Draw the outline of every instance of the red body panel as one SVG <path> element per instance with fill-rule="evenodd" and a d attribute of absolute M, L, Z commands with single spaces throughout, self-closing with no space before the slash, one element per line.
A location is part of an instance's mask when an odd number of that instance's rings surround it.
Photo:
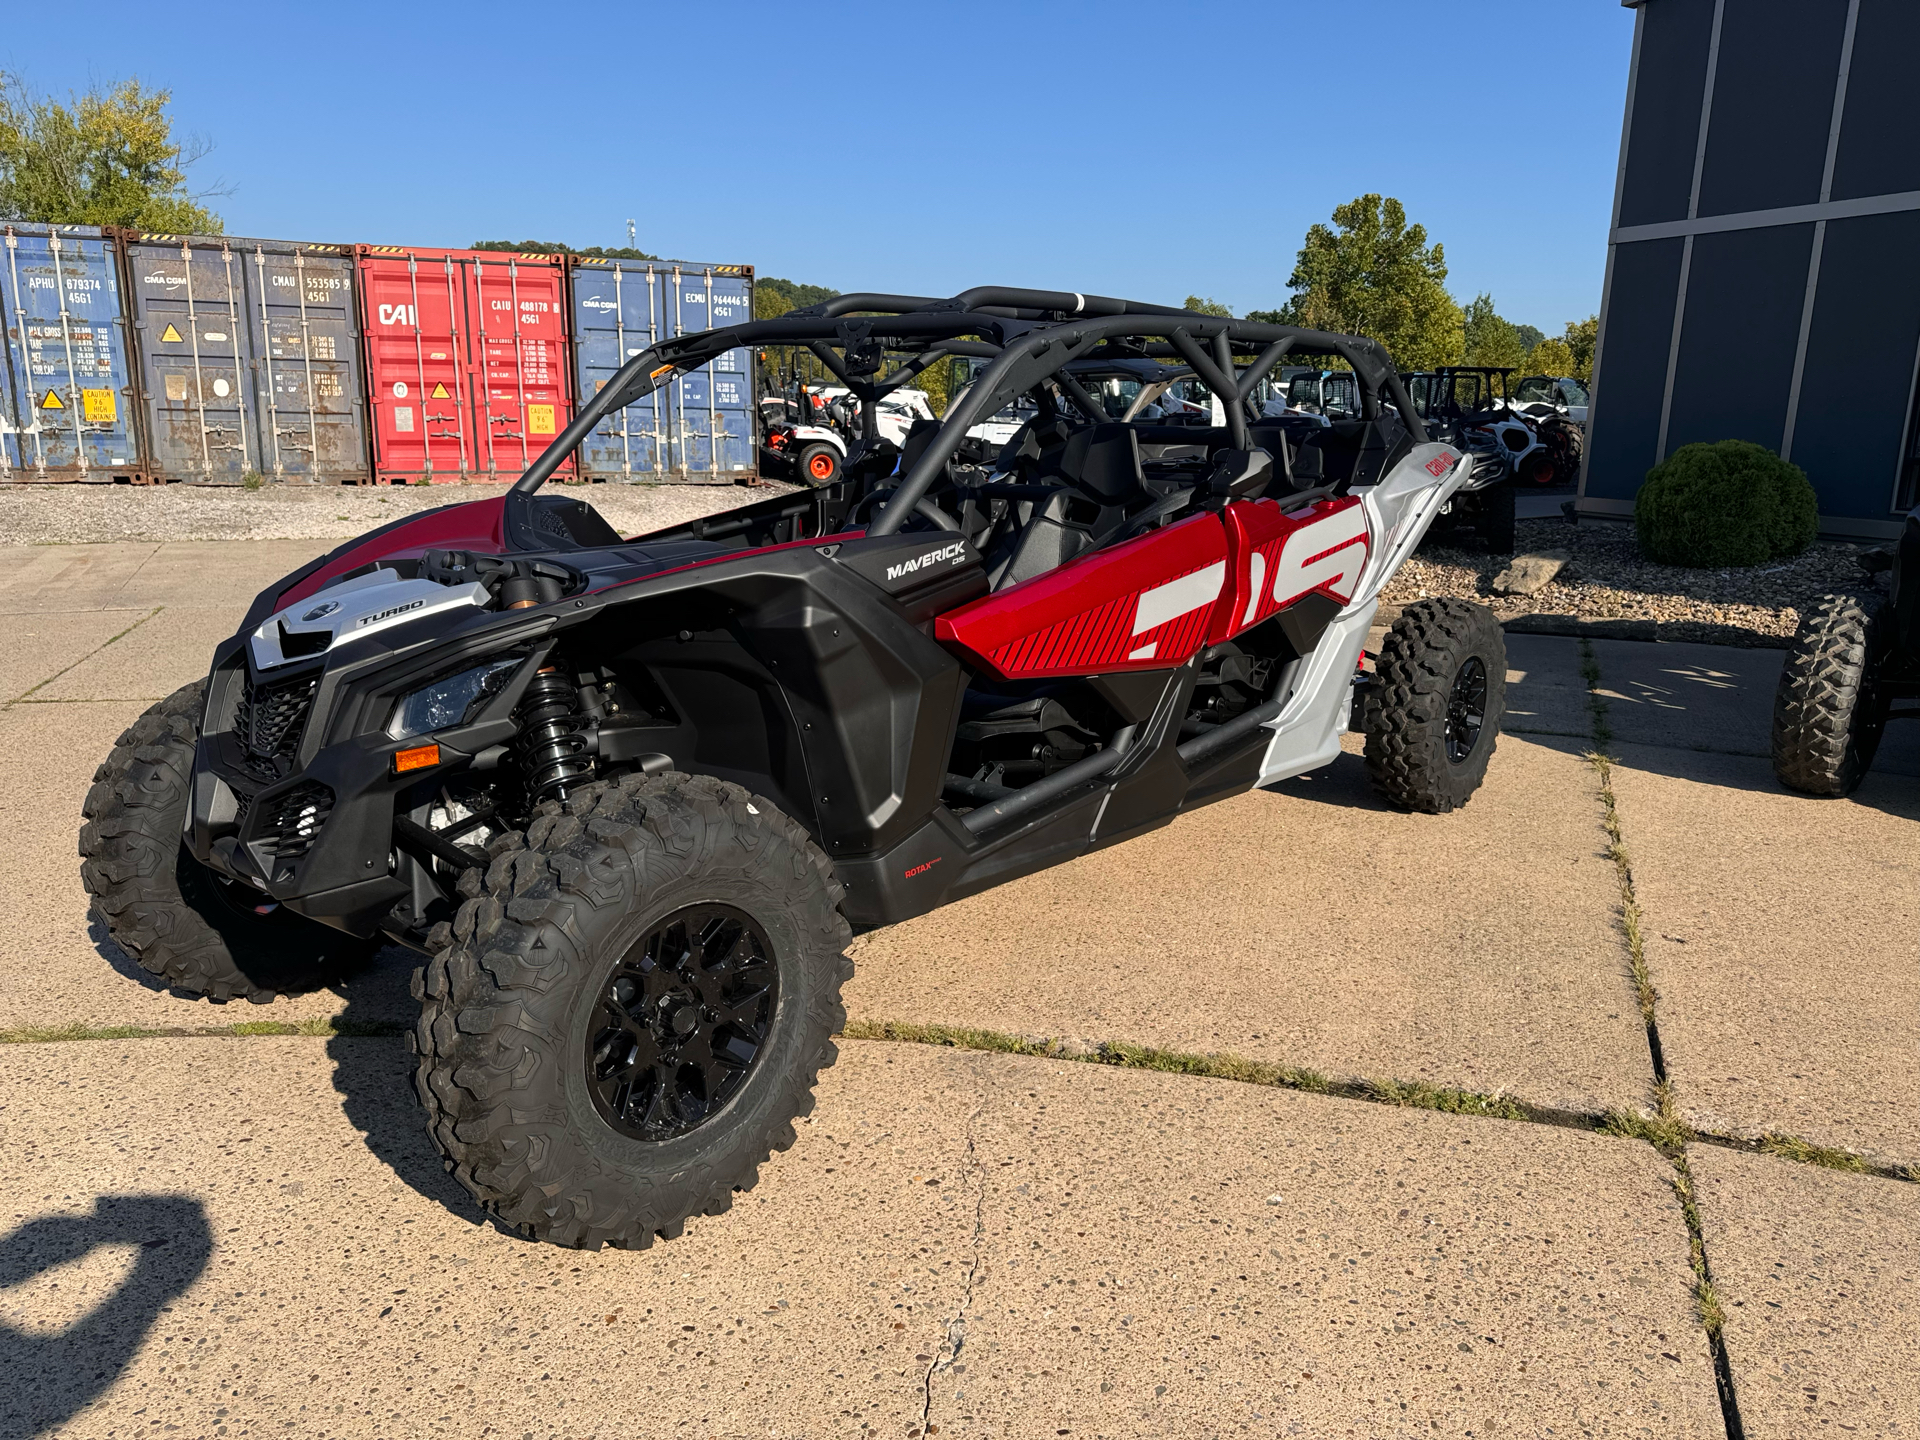
<path fill-rule="evenodd" d="M 505 496 L 450 506 L 415 517 L 360 542 L 281 594 L 276 604 L 283 609 L 325 588 L 340 576 L 381 559 L 417 557 L 429 549 L 457 549 L 497 555 L 505 552 L 504 525 Z"/>
<path fill-rule="evenodd" d="M 1226 579 L 1227 539 L 1219 516 L 1205 513 L 1115 547 L 1086 554 L 1054 570 L 962 607 L 936 621 L 935 638 L 1003 677 L 1028 678 L 1168 667 L 1183 663 L 1206 639 L 1209 624 Z"/>
<path fill-rule="evenodd" d="M 1319 592 L 1343 604 L 1352 597 L 1368 553 L 1369 537 L 1362 501 L 1351 496 L 1317 502 L 1306 510 L 1287 515 L 1279 502 L 1268 500 L 1239 501 L 1227 507 L 1223 515 L 1230 554 L 1229 579 L 1214 610 L 1207 634 L 1208 643 L 1221 643 L 1311 593 Z"/>
<path fill-rule="evenodd" d="M 566 353 L 567 307 L 562 259 L 496 252 L 361 247 L 358 262 L 376 471 L 380 479 L 505 480 L 516 479 L 570 419 Z M 571 457 L 556 473 L 571 474 Z"/>

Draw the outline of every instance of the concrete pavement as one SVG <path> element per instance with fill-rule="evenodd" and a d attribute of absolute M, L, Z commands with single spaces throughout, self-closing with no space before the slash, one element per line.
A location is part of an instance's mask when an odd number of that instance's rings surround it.
<path fill-rule="evenodd" d="M 582 1254 L 514 1240 L 485 1225 L 437 1165 L 406 1099 L 401 1047 L 393 1041 L 289 1038 L 18 1046 L 0 1050 L 0 1141 L 20 1162 L 0 1184 L 0 1202 L 19 1228 L 0 1236 L 0 1271 L 15 1278 L 0 1331 L 0 1365 L 44 1378 L 0 1404 L 8 1434 L 66 1421 L 67 1435 L 143 1433 L 163 1419 L 188 1433 L 415 1434 L 909 1436 L 929 1421 L 948 1434 L 1157 1436 L 1219 1433 L 1538 1434 L 1584 1422 L 1596 1432 L 1716 1436 L 1720 1422 L 1705 1338 L 1691 1318 L 1686 1232 L 1660 1160 L 1646 1147 L 1556 1129 L 1401 1111 L 1230 1084 L 907 1045 L 848 1042 L 800 1139 L 733 1208 L 646 1252 Z M 125 1369 L 103 1378 L 93 1355 L 111 1345 Z"/>
<path fill-rule="evenodd" d="M 846 1042 L 812 1123 L 734 1209 L 645 1254 L 586 1256 L 526 1245 L 489 1228 L 437 1166 L 409 1097 L 400 1041 L 342 1038 L 104 1040 L 0 1048 L 0 1214 L 0 1373 L 39 1377 L 0 1401 L 0 1434 L 182 1432 L 905 1435 L 924 1427 L 997 1435 L 1726 1433 L 1669 1164 L 1642 1142 L 1567 1128 L 1387 1107 L 1179 1075 L 898 1044 Z M 1465 1088 L 1587 1118 L 1651 1105 L 1652 1063 L 1629 977 L 1579 641 L 1510 636 L 1512 723 L 1475 802 L 1452 817 L 1399 816 L 1371 801 L 1351 753 L 1318 775 L 1212 807 L 1158 833 L 860 942 L 853 1016 L 1242 1055 L 1340 1077 Z M 1896 747 L 1853 801 L 1811 802 L 1773 788 L 1763 753 L 1771 653 L 1593 641 L 1614 746 L 1613 791 L 1648 948 L 1664 1062 L 1684 1119 L 1727 1138 L 1786 1135 L 1895 1166 L 1915 1163 L 1913 913 L 1920 795 Z M 73 849 L 81 795 L 117 733 L 150 702 L 197 675 L 258 586 L 333 542 L 32 547 L 0 555 L 0 845 L 12 914 L 0 938 L 0 1027 L 201 1026 L 260 1019 L 401 1023 L 412 959 L 394 950 L 349 985 L 268 1007 L 216 1007 L 156 990 L 89 922 Z M 1908 1434 L 1920 1404 L 1913 1321 L 1916 1186 L 1698 1144 L 1689 1148 L 1707 1264 L 1727 1306 L 1724 1353 L 1746 1434 Z"/>

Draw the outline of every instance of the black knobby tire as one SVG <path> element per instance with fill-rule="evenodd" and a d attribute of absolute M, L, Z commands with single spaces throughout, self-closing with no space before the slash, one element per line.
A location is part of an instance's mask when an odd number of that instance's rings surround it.
<path fill-rule="evenodd" d="M 1394 804 L 1423 813 L 1448 813 L 1465 803 L 1482 782 L 1497 739 L 1504 708 L 1506 663 L 1503 632 L 1489 609 L 1463 600 L 1439 598 L 1420 601 L 1404 610 L 1383 641 L 1364 710 L 1365 764 L 1375 788 Z M 1479 724 L 1468 722 L 1477 684 Z"/>
<path fill-rule="evenodd" d="M 1852 596 L 1826 595 L 1804 616 L 1776 688 L 1771 747 L 1775 772 L 1784 786 L 1812 796 L 1845 796 L 1858 786 L 1870 767 L 1885 727 L 1887 707 L 1873 687 L 1876 616 Z"/>
<path fill-rule="evenodd" d="M 838 451 L 824 443 L 815 443 L 804 448 L 797 457 L 796 463 L 798 478 L 802 484 L 817 487 L 834 483 L 841 475 L 842 459 Z"/>
<path fill-rule="evenodd" d="M 1490 553 L 1508 555 L 1514 552 L 1516 544 L 1516 518 L 1515 491 L 1511 483 L 1503 481 L 1478 494 L 1479 507 L 1475 520 L 1476 528 Z"/>
<path fill-rule="evenodd" d="M 84 805 L 79 847 L 83 883 L 114 941 L 144 968 L 177 989 L 222 1002 L 239 998 L 266 1004 L 281 994 L 322 988 L 350 974 L 379 948 L 380 941 L 355 938 L 281 908 L 263 916 L 253 908 L 265 898 L 218 877 L 195 860 L 181 842 L 205 687 L 204 680 L 184 687 L 149 709 L 121 735 L 108 759 L 98 767 Z"/>
<path fill-rule="evenodd" d="M 724 1213 L 736 1191 L 751 1188 L 764 1159 L 794 1143 L 793 1119 L 811 1111 L 816 1074 L 838 1056 L 831 1038 L 845 1022 L 839 988 L 853 971 L 843 952 L 851 938 L 830 861 L 796 822 L 735 784 L 677 773 L 585 785 L 561 804 L 545 802 L 526 831 L 496 838 L 489 868 L 466 872 L 456 918 L 430 935 L 432 957 L 414 979 L 422 1011 L 413 1034 L 416 1089 L 447 1168 L 490 1213 L 522 1234 L 567 1246 L 645 1248 L 656 1234 L 672 1239 L 689 1215 Z M 750 918 L 769 941 L 776 977 L 770 1018 L 743 1081 L 710 1115 L 672 1138 L 647 1139 L 617 1129 L 595 1102 L 591 1049 L 609 992 L 663 923 L 693 904 L 722 906 Z"/>

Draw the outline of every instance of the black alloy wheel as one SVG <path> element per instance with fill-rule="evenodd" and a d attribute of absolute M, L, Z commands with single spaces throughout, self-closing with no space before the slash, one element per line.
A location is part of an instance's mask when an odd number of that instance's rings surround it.
<path fill-rule="evenodd" d="M 1456 675 L 1449 696 L 1444 724 L 1445 747 L 1449 761 L 1457 766 L 1470 758 L 1479 742 L 1486 718 L 1488 683 L 1486 665 L 1478 655 L 1467 657 Z"/>
<path fill-rule="evenodd" d="M 746 912 L 717 902 L 686 906 L 664 917 L 615 964 L 602 986 L 585 1053 L 588 1087 L 598 1111 L 618 1132 L 638 1140 L 665 1141 L 694 1131 L 719 1111 L 743 1085 L 765 1045 L 777 1007 L 777 968 L 767 933 Z"/>

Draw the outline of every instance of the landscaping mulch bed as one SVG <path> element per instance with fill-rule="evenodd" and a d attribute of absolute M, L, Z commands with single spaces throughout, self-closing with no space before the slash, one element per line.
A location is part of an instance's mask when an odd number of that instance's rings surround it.
<path fill-rule="evenodd" d="M 1643 558 L 1630 526 L 1554 519 L 1520 521 L 1515 554 L 1560 549 L 1574 557 L 1553 582 L 1532 597 L 1497 595 L 1490 584 L 1510 559 L 1473 549 L 1451 549 L 1431 540 L 1405 564 L 1381 597 L 1383 610 L 1429 596 L 1455 596 L 1487 603 L 1504 622 L 1524 616 L 1553 616 L 1585 621 L 1643 622 L 1630 631 L 1663 640 L 1785 648 L 1796 632 L 1802 610 L 1822 594 L 1872 592 L 1876 581 L 1861 570 L 1857 558 L 1868 545 L 1821 541 L 1799 555 L 1756 567 L 1702 570 L 1654 564 Z"/>

